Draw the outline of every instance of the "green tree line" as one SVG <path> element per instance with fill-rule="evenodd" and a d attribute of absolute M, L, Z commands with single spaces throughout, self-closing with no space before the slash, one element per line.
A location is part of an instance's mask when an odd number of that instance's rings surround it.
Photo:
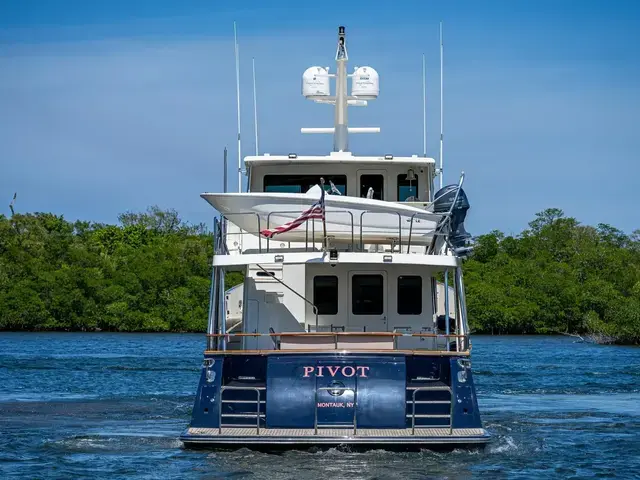
<path fill-rule="evenodd" d="M 119 226 L 79 221 L 71 222 L 50 213 L 16 214 L 9 217 L 0 215 L 0 330 L 205 331 L 211 275 L 212 238 L 204 225 L 191 225 L 182 221 L 175 211 L 152 207 L 143 213 L 127 213 L 119 216 Z M 621 343 L 640 343 L 640 230 L 628 235 L 608 225 L 584 226 L 555 208 L 540 212 L 521 235 L 507 236 L 497 231 L 474 238 L 475 252 L 464 264 L 470 325 L 475 332 L 500 334 L 569 333 L 597 335 Z M 243 280 L 239 274 L 228 274 L 227 287 Z"/>
<path fill-rule="evenodd" d="M 573 218 L 565 217 L 560 209 L 549 209 L 537 214 L 527 230 L 516 236 L 506 236 L 498 231 L 476 237 L 473 257 L 465 262 L 464 269 L 469 317 L 472 328 L 481 333 L 522 334 L 545 333 L 574 333 L 588 335 L 605 342 L 639 344 L 640 340 L 640 229 L 629 236 L 609 225 L 601 224 L 595 227 L 581 225 Z"/>
<path fill-rule="evenodd" d="M 144 214 L 121 214 L 118 226 L 79 221 L 72 223 L 59 216 L 47 213 L 17 214 L 9 218 L 0 216 L 0 330 L 86 330 L 131 331 L 203 331 L 207 319 L 212 250 L 211 239 L 202 225 L 190 226 L 182 222 L 175 211 L 163 211 L 153 206 Z"/>

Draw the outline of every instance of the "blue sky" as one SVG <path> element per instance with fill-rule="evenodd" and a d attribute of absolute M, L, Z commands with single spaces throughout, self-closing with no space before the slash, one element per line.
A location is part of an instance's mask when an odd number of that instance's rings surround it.
<path fill-rule="evenodd" d="M 509 233 L 519 233 L 539 210 L 556 206 L 586 224 L 609 223 L 627 232 L 640 228 L 640 128 L 640 2 L 558 1 L 344 2 L 341 12 L 337 2 L 261 1 L 248 2 L 143 0 L 81 1 L 3 0 L 0 6 L 0 212 L 7 213 L 13 191 L 18 191 L 17 211 L 49 211 L 75 218 L 115 223 L 119 212 L 144 210 L 148 205 L 176 208 L 187 221 L 211 223 L 212 211 L 198 193 L 222 189 L 222 149 L 228 145 L 231 160 L 237 156 L 233 21 L 238 21 L 241 65 L 243 154 L 254 153 L 251 57 L 256 57 L 261 152 L 326 154 L 331 148 L 331 136 L 302 136 L 301 126 L 332 126 L 332 109 L 305 101 L 300 94 L 300 75 L 309 65 L 333 65 L 336 26 L 347 26 L 350 65 L 373 65 L 381 75 L 381 97 L 367 108 L 350 110 L 351 126 L 381 126 L 382 134 L 351 137 L 354 154 L 420 154 L 422 149 L 421 54 L 426 53 L 428 74 L 428 155 L 437 158 L 439 101 L 438 22 L 445 21 L 445 182 L 454 182 L 462 169 L 467 173 L 466 188 L 472 204 L 467 229 L 477 235 L 497 228 Z"/>

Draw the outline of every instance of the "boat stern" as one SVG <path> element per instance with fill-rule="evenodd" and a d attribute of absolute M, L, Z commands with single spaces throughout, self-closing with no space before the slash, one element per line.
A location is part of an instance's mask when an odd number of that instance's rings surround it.
<path fill-rule="evenodd" d="M 482 427 L 468 358 L 451 355 L 354 354 L 330 354 L 212 355 L 205 358 L 190 425 L 180 438 L 186 447 L 232 447 L 243 446 L 275 448 L 345 445 L 384 448 L 436 448 L 479 447 L 489 442 L 490 434 Z"/>

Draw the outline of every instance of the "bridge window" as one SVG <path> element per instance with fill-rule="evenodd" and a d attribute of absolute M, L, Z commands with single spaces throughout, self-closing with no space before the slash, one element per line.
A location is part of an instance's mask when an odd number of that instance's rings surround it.
<path fill-rule="evenodd" d="M 384 312 L 384 284 L 382 275 L 352 275 L 352 313 L 355 315 L 382 315 Z"/>
<path fill-rule="evenodd" d="M 331 193 L 331 181 L 342 195 L 346 195 L 346 175 L 330 175 L 312 174 L 310 175 L 265 175 L 263 182 L 265 192 L 300 193 L 305 193 L 315 185 L 319 185 L 321 176 L 325 181 L 325 191 Z"/>
<path fill-rule="evenodd" d="M 368 198 L 369 194 L 369 189 L 373 190 L 372 191 L 372 199 L 384 200 L 384 176 L 380 174 L 364 174 L 360 176 L 360 198 Z"/>
<path fill-rule="evenodd" d="M 397 195 L 398 201 L 402 202 L 407 201 L 418 200 L 418 179 L 414 176 L 412 180 L 408 180 L 406 174 L 401 174 L 397 176 Z"/>
<path fill-rule="evenodd" d="M 422 278 L 419 276 L 399 276 L 397 282 L 397 313 L 405 315 L 420 315 L 422 312 Z"/>
<path fill-rule="evenodd" d="M 338 312 L 338 276 L 314 276 L 313 293 L 313 302 L 316 306 L 320 315 L 336 315 Z"/>

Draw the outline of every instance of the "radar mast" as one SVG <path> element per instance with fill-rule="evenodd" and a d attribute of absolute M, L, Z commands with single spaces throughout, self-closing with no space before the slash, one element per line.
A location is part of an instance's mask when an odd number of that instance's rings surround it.
<path fill-rule="evenodd" d="M 335 61 L 337 65 L 336 82 L 336 97 L 334 143 L 334 152 L 341 152 L 349 151 L 348 146 L 348 117 L 347 113 L 348 107 L 347 103 L 348 99 L 347 94 L 347 76 L 346 69 L 348 58 L 346 43 L 346 35 L 344 26 L 340 26 L 338 30 L 338 42 Z"/>
<path fill-rule="evenodd" d="M 370 127 L 348 128 L 348 106 L 367 106 L 367 100 L 376 99 L 379 93 L 379 77 L 376 71 L 370 67 L 362 67 L 356 68 L 353 74 L 347 74 L 347 66 L 348 56 L 346 44 L 346 30 L 344 26 L 339 26 L 337 48 L 335 59 L 337 67 L 337 74 L 329 74 L 329 67 L 310 67 L 303 74 L 302 92 L 305 97 L 316 102 L 335 105 L 334 128 L 302 128 L 301 133 L 334 133 L 333 152 L 349 152 L 348 133 L 379 133 L 380 127 Z M 336 95 L 331 97 L 329 78 L 336 78 Z M 352 78 L 352 96 L 348 94 L 347 79 Z"/>

